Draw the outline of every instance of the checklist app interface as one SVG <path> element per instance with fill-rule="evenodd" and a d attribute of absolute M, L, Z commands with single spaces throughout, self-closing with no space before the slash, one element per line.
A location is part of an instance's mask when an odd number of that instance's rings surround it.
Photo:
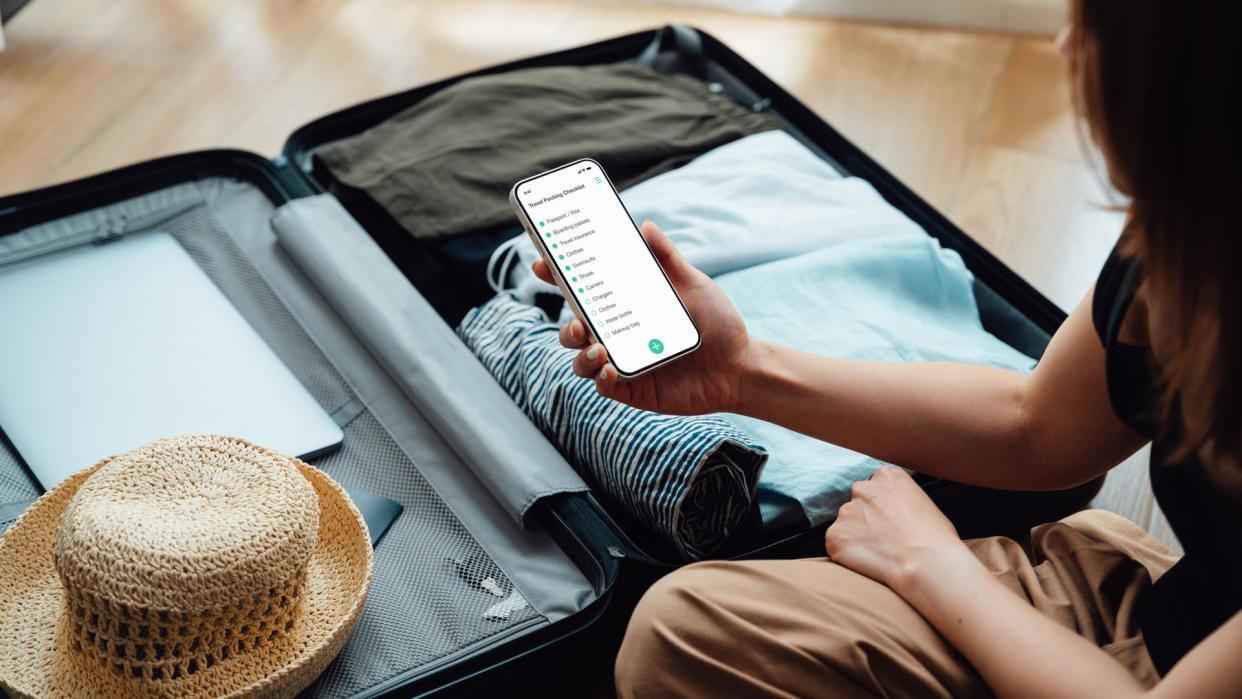
<path fill-rule="evenodd" d="M 544 249 L 571 294 L 575 297 L 584 317 L 607 350 L 612 363 L 624 374 L 633 374 L 697 346 L 698 332 L 600 167 L 592 161 L 580 161 L 518 184 L 516 195 Z"/>

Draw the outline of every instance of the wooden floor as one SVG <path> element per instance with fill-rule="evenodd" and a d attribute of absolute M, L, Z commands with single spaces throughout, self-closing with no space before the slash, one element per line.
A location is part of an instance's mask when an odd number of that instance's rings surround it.
<path fill-rule="evenodd" d="M 152 157 L 194 149 L 236 147 L 273 155 L 294 128 L 339 107 L 472 69 L 673 22 L 692 24 L 714 34 L 800 98 L 1064 308 L 1073 307 L 1088 288 L 1119 232 L 1120 215 L 1114 212 L 1076 131 L 1062 64 L 1048 39 L 795 18 L 773 18 L 622 2 L 550 0 L 415 2 L 404 0 L 35 0 L 5 28 L 9 46 L 0 56 L 0 195 L 60 182 Z M 1101 502 L 1170 539 L 1144 488 L 1145 462 L 1138 458 L 1113 475 Z"/>

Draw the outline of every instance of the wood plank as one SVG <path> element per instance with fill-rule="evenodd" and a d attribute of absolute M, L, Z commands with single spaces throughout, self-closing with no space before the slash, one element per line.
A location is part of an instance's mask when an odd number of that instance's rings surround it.
<path fill-rule="evenodd" d="M 951 218 L 1064 309 L 1073 309 L 1093 284 L 1106 257 L 1117 240 L 1124 216 L 1108 209 L 1094 172 L 1081 164 L 1023 150 L 983 144 L 964 170 L 959 191 L 948 211 Z M 1028 188 L 1017 187 L 1014 183 L 1030 183 Z"/>

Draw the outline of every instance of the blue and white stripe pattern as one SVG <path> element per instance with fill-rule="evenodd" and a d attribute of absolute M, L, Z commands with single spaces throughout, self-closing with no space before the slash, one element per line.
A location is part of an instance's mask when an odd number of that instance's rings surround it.
<path fill-rule="evenodd" d="M 507 294 L 501 294 L 469 313 L 458 328 L 459 335 L 525 412 L 593 486 L 605 492 L 640 521 L 672 543 L 686 560 L 697 560 L 712 554 L 750 513 L 759 476 L 768 455 L 762 447 L 752 444 L 749 437 L 716 416 L 670 416 L 642 411 L 597 395 L 593 382 L 574 376 L 571 365 L 575 352 L 559 346 L 558 329 L 539 308 L 522 303 Z"/>

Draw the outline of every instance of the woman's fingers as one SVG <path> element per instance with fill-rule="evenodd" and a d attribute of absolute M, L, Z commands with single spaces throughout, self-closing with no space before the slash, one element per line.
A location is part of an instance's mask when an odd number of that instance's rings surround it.
<path fill-rule="evenodd" d="M 576 349 L 585 346 L 588 341 L 588 334 L 581 320 L 575 319 L 564 325 L 560 329 L 559 335 L 560 343 L 565 347 L 571 349 Z"/>
<path fill-rule="evenodd" d="M 596 386 L 597 393 L 604 397 L 615 399 L 619 399 L 623 398 L 619 394 L 619 376 L 615 368 L 610 364 L 604 363 L 593 376 Z"/>
<path fill-rule="evenodd" d="M 607 363 L 607 355 L 602 345 L 594 344 L 577 354 L 573 363 L 573 369 L 576 375 L 583 378 L 596 378 L 600 371 Z"/>
<path fill-rule="evenodd" d="M 532 265 L 532 269 L 536 277 L 549 284 L 555 285 L 556 283 L 545 261 L 541 259 L 536 261 Z"/>
<path fill-rule="evenodd" d="M 602 396 L 619 400 L 625 397 L 619 392 L 622 386 L 618 372 L 609 362 L 606 350 L 601 344 L 591 344 L 580 351 L 575 357 L 572 364 L 572 369 L 577 376 L 594 381 L 598 393 Z M 571 332 L 571 326 L 579 321 L 575 321 L 562 327 L 562 342 L 565 335 Z"/>

